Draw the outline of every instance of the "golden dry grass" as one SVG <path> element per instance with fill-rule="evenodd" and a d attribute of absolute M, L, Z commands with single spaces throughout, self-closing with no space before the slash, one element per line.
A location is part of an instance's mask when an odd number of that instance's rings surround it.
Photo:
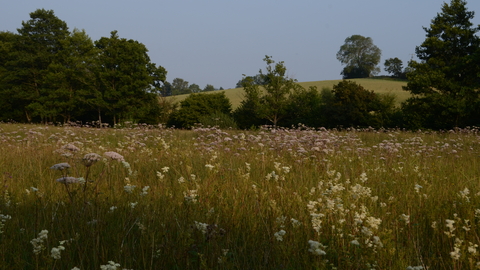
<path fill-rule="evenodd" d="M 400 81 L 384 79 L 353 79 L 350 81 L 354 81 L 359 84 L 363 86 L 365 89 L 374 91 L 381 94 L 394 94 L 397 98 L 397 105 L 406 100 L 410 96 L 409 92 L 403 90 L 402 87 L 406 85 L 406 81 Z M 244 97 L 244 93 L 243 88 L 234 88 L 225 90 L 210 92 L 205 93 L 212 93 L 225 92 L 226 96 L 231 101 L 233 109 L 237 108 L 240 104 Z M 323 81 L 300 82 L 299 84 L 305 88 L 308 88 L 312 86 L 316 86 L 319 91 L 323 88 L 332 88 L 336 84 L 337 84 L 343 80 L 325 80 Z M 180 95 L 167 98 L 175 102 L 180 102 L 186 98 L 188 94 L 184 95 Z"/>

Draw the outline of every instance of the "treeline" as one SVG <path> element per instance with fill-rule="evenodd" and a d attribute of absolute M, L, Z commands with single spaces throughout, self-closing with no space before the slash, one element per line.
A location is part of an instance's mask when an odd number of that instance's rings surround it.
<path fill-rule="evenodd" d="M 115 124 L 130 121 L 154 124 L 162 123 L 181 128 L 189 128 L 199 123 L 246 129 L 263 125 L 284 126 L 289 127 L 300 123 L 312 127 L 388 127 L 446 129 L 455 127 L 480 126 L 480 40 L 477 34 L 480 28 L 471 23 L 474 13 L 467 10 L 465 0 L 452 0 L 450 4 L 445 3 L 426 31 L 426 40 L 415 49 L 419 61 L 411 60 L 405 70 L 398 58 L 387 59 L 385 65 L 388 72 L 399 78 L 407 78 L 407 86 L 403 88 L 413 96 L 397 108 L 393 96 L 376 94 L 351 81 L 344 81 L 329 89 L 302 88 L 296 81 L 287 77 L 285 63 L 273 61 L 268 55 L 265 59 L 267 65 L 266 70 L 255 76 L 246 76 L 236 84 L 244 88 L 245 96 L 240 106 L 233 111 L 229 101 L 223 93 L 205 94 L 200 93 L 218 89 L 208 84 L 204 89 L 177 77 L 171 84 L 166 81 L 166 69 L 151 62 L 146 47 L 137 41 L 120 38 L 116 31 L 96 41 L 92 41 L 85 32 L 75 29 L 70 33 L 66 23 L 57 18 L 52 11 L 38 10 L 30 14 L 31 19 L 23 23 L 17 34 L 0 31 L 0 121 L 35 122 L 62 122 L 77 121 Z M 351 49 L 372 45 L 371 40 L 355 34 L 349 38 L 336 56 L 346 65 L 343 75 L 371 74 L 378 57 L 368 63 L 352 61 L 363 57 L 351 57 Z M 192 94 L 178 105 L 169 101 L 166 96 L 185 93 Z"/>
<path fill-rule="evenodd" d="M 208 94 L 192 94 L 180 103 L 180 109 L 173 112 L 169 118 L 167 125 L 182 128 L 190 128 L 199 123 L 205 126 L 218 126 L 222 128 L 231 128 L 250 129 L 265 125 L 272 125 L 276 127 L 289 127 L 303 125 L 310 127 L 324 127 L 328 128 L 341 127 L 395 127 L 402 124 L 402 115 L 400 110 L 395 107 L 395 99 L 393 95 L 375 93 L 352 81 L 342 81 L 330 89 L 326 88 L 319 91 L 315 86 L 306 89 L 299 85 L 297 81 L 286 76 L 286 68 L 283 62 L 276 63 L 268 56 L 264 59 L 267 64 L 266 70 L 258 76 L 246 77 L 240 82 L 245 91 L 245 97 L 238 108 L 232 110 L 231 104 L 224 92 Z M 262 85 L 257 81 L 258 77 L 263 77 Z"/>

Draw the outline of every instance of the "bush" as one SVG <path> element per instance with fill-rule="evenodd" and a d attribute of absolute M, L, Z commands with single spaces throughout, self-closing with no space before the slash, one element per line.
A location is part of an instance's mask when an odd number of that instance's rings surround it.
<path fill-rule="evenodd" d="M 226 97 L 224 92 L 219 93 L 213 93 L 207 94 L 203 93 L 197 94 L 192 94 L 184 100 L 180 102 L 180 109 L 172 113 L 167 124 L 169 126 L 174 126 L 178 128 L 190 128 L 195 124 L 200 122 L 200 118 L 205 116 L 212 115 L 216 113 L 221 113 L 227 115 L 231 115 L 231 104 L 228 98 Z"/>
<path fill-rule="evenodd" d="M 332 92 L 334 96 L 330 107 L 326 109 L 331 113 L 330 126 L 361 127 L 385 127 L 389 125 L 389 120 L 390 116 L 394 111 L 394 96 L 382 95 L 377 94 L 370 90 L 366 90 L 360 85 L 351 81 L 343 81 L 335 85 Z"/>

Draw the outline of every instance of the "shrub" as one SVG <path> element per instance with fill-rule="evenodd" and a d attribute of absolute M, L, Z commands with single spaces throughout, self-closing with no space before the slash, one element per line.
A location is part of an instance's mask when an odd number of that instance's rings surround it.
<path fill-rule="evenodd" d="M 231 115 L 231 104 L 228 98 L 226 97 L 224 92 L 219 93 L 207 94 L 203 93 L 197 94 L 192 94 L 180 103 L 180 109 L 172 113 L 167 124 L 169 126 L 174 126 L 180 128 L 190 128 L 196 123 L 200 123 L 200 118 L 203 116 L 207 116 L 219 112 L 227 115 Z"/>

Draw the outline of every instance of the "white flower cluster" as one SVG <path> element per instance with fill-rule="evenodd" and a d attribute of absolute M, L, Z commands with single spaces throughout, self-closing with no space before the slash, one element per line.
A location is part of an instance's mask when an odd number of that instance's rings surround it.
<path fill-rule="evenodd" d="M 326 255 L 326 253 L 324 250 L 326 247 L 319 242 L 311 240 L 309 240 L 308 243 L 310 247 L 308 251 L 315 255 Z"/>
<path fill-rule="evenodd" d="M 72 167 L 67 163 L 59 163 L 57 164 L 56 164 L 51 167 L 50 168 L 50 169 L 57 170 L 64 170 Z"/>
<path fill-rule="evenodd" d="M 38 237 L 30 241 L 33 246 L 33 251 L 35 255 L 38 255 L 41 251 L 45 249 L 44 244 L 43 246 L 44 241 L 48 238 L 48 230 L 42 230 L 38 235 Z"/>
<path fill-rule="evenodd" d="M 203 223 L 195 221 L 195 225 L 198 230 L 202 232 L 202 234 L 206 235 L 207 233 L 208 225 L 207 223 Z"/>
<path fill-rule="evenodd" d="M 128 185 L 124 186 L 124 190 L 128 193 L 131 194 L 134 190 L 136 187 L 135 185 L 127 184 Z"/>
<path fill-rule="evenodd" d="M 283 241 L 283 237 L 286 233 L 286 231 L 285 230 L 281 230 L 277 232 L 274 235 L 277 241 Z"/>
<path fill-rule="evenodd" d="M 184 192 L 184 198 L 187 203 L 196 203 L 198 201 L 198 197 L 197 190 L 186 190 L 188 191 Z"/>
<path fill-rule="evenodd" d="M 109 158 L 113 160 L 122 161 L 124 161 L 124 157 L 118 153 L 117 152 L 109 151 L 110 152 L 105 152 L 104 155 Z"/>
<path fill-rule="evenodd" d="M 142 189 L 142 193 L 141 191 L 140 196 L 146 196 L 148 194 L 148 190 L 151 188 L 148 186 L 144 186 Z"/>
<path fill-rule="evenodd" d="M 4 232 L 3 229 L 5 225 L 5 222 L 10 219 L 11 219 L 11 216 L 10 215 L 6 215 L 0 214 L 0 234 L 2 234 Z"/>
<path fill-rule="evenodd" d="M 117 267 L 120 267 L 120 264 L 116 263 L 113 261 L 109 261 L 108 264 L 104 265 L 101 265 L 100 268 L 102 270 L 117 270 Z"/>
<path fill-rule="evenodd" d="M 55 259 L 56 260 L 61 259 L 61 251 L 66 249 L 65 248 L 63 245 L 66 241 L 64 240 L 59 242 L 59 246 L 57 247 L 53 247 L 51 250 L 51 257 Z"/>

